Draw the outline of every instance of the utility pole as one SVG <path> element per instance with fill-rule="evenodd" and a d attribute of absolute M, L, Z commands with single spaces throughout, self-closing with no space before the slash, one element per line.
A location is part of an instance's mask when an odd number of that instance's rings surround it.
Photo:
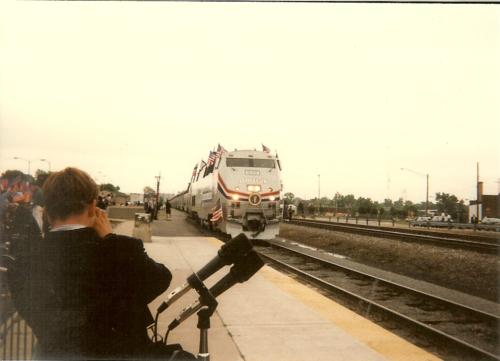
<path fill-rule="evenodd" d="M 426 207 L 425 212 L 426 216 L 428 216 L 428 212 L 429 196 L 429 173 L 424 174 L 413 170 L 408 168 L 400 168 L 402 171 L 405 170 L 413 173 L 420 176 L 425 176 L 426 178 Z"/>
<path fill-rule="evenodd" d="M 321 209 L 321 205 L 320 190 L 320 174 L 318 174 L 318 216 L 319 214 Z"/>
<path fill-rule="evenodd" d="M 477 181 L 476 183 L 477 193 L 476 212 L 477 216 L 476 216 L 479 221 L 480 218 L 480 213 L 479 215 L 480 210 L 479 206 L 480 200 L 480 191 L 479 172 L 479 162 L 477 162 Z"/>
<path fill-rule="evenodd" d="M 426 216 L 428 216 L 428 212 L 429 194 L 429 175 L 427 172 L 426 177 Z"/>
<path fill-rule="evenodd" d="M 318 199 L 320 199 L 320 174 L 318 174 Z"/>
<path fill-rule="evenodd" d="M 156 203 L 154 211 L 154 219 L 157 219 L 157 216 L 159 208 L 159 189 L 161 176 L 161 172 L 159 172 L 159 175 L 155 177 L 157 181 L 156 199 Z"/>
<path fill-rule="evenodd" d="M 338 199 L 340 194 L 337 191 L 335 194 L 335 216 L 337 215 L 338 211 Z"/>

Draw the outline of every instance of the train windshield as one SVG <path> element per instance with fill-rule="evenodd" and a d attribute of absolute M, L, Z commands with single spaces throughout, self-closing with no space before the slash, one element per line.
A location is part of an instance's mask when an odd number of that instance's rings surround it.
<path fill-rule="evenodd" d="M 275 168 L 275 161 L 272 159 L 264 159 L 242 158 L 226 158 L 226 166 L 229 167 L 245 167 L 268 168 Z"/>

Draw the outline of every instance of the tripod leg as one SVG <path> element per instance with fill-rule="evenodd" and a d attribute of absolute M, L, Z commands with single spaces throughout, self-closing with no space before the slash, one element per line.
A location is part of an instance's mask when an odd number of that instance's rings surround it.
<path fill-rule="evenodd" d="M 208 329 L 200 329 L 200 335 L 199 352 L 197 358 L 202 361 L 210 361 L 210 355 L 208 351 Z"/>

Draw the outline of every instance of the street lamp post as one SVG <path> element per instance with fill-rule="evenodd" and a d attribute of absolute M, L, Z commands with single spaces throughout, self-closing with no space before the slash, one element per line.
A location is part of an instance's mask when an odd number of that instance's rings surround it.
<path fill-rule="evenodd" d="M 51 171 L 51 162 L 47 159 L 43 158 L 38 160 L 41 161 L 48 163 L 49 169 L 49 174 Z"/>
<path fill-rule="evenodd" d="M 17 157 L 13 157 L 13 159 L 18 160 L 23 160 L 27 162 L 28 164 L 28 175 L 30 175 L 30 167 L 32 160 L 24 159 L 26 158 Z"/>
<path fill-rule="evenodd" d="M 428 211 L 429 187 L 429 175 L 428 173 L 426 174 L 421 173 L 408 168 L 399 168 L 402 170 L 406 170 L 413 173 L 417 175 L 426 177 L 426 204 L 425 213 L 427 217 L 428 215 Z"/>
<path fill-rule="evenodd" d="M 38 161 L 40 161 L 47 162 L 49 166 L 49 172 L 51 172 L 51 164 L 49 160 L 44 158 L 40 159 L 35 159 L 29 160 L 24 158 L 18 157 L 13 157 L 13 159 L 18 160 L 23 160 L 27 162 L 28 164 L 28 175 L 32 175 L 30 174 L 30 170 L 31 162 Z"/>

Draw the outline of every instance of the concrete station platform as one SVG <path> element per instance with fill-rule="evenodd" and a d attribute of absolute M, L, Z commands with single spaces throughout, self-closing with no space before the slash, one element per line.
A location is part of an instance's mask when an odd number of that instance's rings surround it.
<path fill-rule="evenodd" d="M 222 361 L 244 360 L 251 361 L 346 360 L 436 360 L 436 357 L 358 315 L 317 292 L 313 289 L 270 267 L 265 266 L 247 283 L 236 285 L 217 298 L 219 305 L 211 320 L 212 324 L 209 333 L 209 350 L 213 360 Z M 191 273 L 199 269 L 215 256 L 222 243 L 214 238 L 191 235 L 195 231 L 189 230 L 185 236 L 174 236 L 185 222 L 182 214 L 175 212 L 172 221 L 165 222 L 161 236 L 153 236 L 151 243 L 145 243 L 146 252 L 154 259 L 166 265 L 174 275 L 169 289 L 150 304 L 150 310 L 154 313 L 161 302 L 172 289 L 182 284 Z M 194 315 L 168 335 L 168 343 L 180 343 L 187 351 L 197 354 L 199 343 L 199 331 L 196 326 L 198 316 Z M 160 316 L 159 331 L 163 335 L 169 323 L 180 313 L 181 309 L 197 299 L 196 291 L 192 291 L 175 303 Z M 218 281 L 230 268 L 224 268 L 205 282 L 209 286 Z M 126 231 L 130 230 L 124 225 L 115 232 Z"/>

